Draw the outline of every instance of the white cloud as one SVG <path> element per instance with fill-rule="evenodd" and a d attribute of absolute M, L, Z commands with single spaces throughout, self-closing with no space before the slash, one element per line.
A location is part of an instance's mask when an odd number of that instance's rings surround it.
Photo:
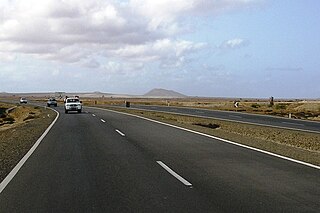
<path fill-rule="evenodd" d="M 131 5 L 139 14 L 148 19 L 148 28 L 151 30 L 160 30 L 169 28 L 175 22 L 178 17 L 188 11 L 192 10 L 194 2 L 193 0 L 174 0 L 176 1 L 168 0 L 132 0 L 130 3 Z"/>
<path fill-rule="evenodd" d="M 177 33 L 181 33 L 186 24 L 183 19 L 191 16 L 214 15 L 220 13 L 249 6 L 260 0 L 158 0 L 131 0 L 127 1 L 105 0 L 88 1 L 82 0 L 13 0 L 2 0 L 0 4 L 0 52 L 5 52 L 9 55 L 20 53 L 41 59 L 76 64 L 87 67 L 96 68 L 101 66 L 94 57 L 104 57 L 107 61 L 111 59 L 123 64 L 126 59 L 136 63 L 159 62 L 160 67 L 178 67 L 182 65 L 191 54 L 200 50 L 206 46 L 204 43 L 177 39 Z M 244 40 L 232 40 L 225 43 L 226 47 L 235 48 L 242 45 Z"/>
<path fill-rule="evenodd" d="M 60 74 L 60 70 L 58 69 L 54 69 L 52 72 L 52 76 L 58 76 Z"/>
<path fill-rule="evenodd" d="M 130 3 L 131 7 L 135 9 L 137 12 L 150 20 L 149 25 L 150 29 L 155 29 L 165 27 L 178 19 L 186 16 L 195 15 L 201 16 L 206 15 L 216 15 L 225 12 L 239 9 L 247 7 L 263 2 L 262 0 L 131 0 Z"/>
<path fill-rule="evenodd" d="M 100 63 L 94 59 L 87 59 L 89 60 L 84 60 L 86 61 L 82 62 L 82 66 L 84 67 L 91 68 L 98 68 L 100 67 Z"/>
<path fill-rule="evenodd" d="M 117 74 L 128 77 L 130 76 L 132 77 L 137 75 L 138 71 L 140 72 L 144 67 L 144 64 L 139 62 L 120 62 L 122 63 L 115 61 L 110 61 L 104 65 L 103 66 L 104 72 L 107 74 Z"/>
<path fill-rule="evenodd" d="M 16 60 L 16 55 L 9 53 L 4 52 L 0 52 L 0 62 L 11 62 Z"/>
<path fill-rule="evenodd" d="M 249 41 L 239 38 L 234 38 L 236 39 L 231 39 L 224 42 L 220 45 L 220 48 L 223 49 L 234 49 L 243 47 L 249 45 Z"/>
<path fill-rule="evenodd" d="M 120 58 L 124 58 L 127 60 L 144 62 L 148 62 L 159 61 L 161 67 L 166 68 L 173 67 L 178 67 L 183 64 L 185 57 L 207 46 L 205 43 L 194 43 L 189 41 L 181 40 L 177 40 L 173 41 L 168 39 L 163 39 L 161 40 L 157 40 L 153 42 L 140 45 L 128 45 L 116 50 L 109 53 L 110 55 L 117 56 Z"/>

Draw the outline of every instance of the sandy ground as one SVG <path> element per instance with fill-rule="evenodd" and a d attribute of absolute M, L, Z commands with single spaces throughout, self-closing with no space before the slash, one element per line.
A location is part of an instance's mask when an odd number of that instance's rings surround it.
<path fill-rule="evenodd" d="M 0 103 L 0 108 L 4 109 L 15 107 L 5 117 L 3 116 L 1 120 L 4 118 L 11 118 L 9 120 L 14 122 L 11 124 L 6 124 L 0 125 L 0 181 L 2 181 L 6 176 L 27 152 L 42 134 L 51 123 L 57 114 L 51 110 L 27 105 L 22 106 L 18 105 L 14 105 L 4 104 Z M 4 115 L 2 111 L 0 115 Z"/>
<path fill-rule="evenodd" d="M 272 106 L 270 104 L 268 100 L 252 99 L 229 99 L 223 98 L 219 99 L 209 98 L 198 98 L 200 99 L 193 98 L 171 99 L 144 99 L 134 98 L 130 99 L 108 98 L 86 98 L 82 100 L 85 105 L 115 105 L 124 104 L 125 101 L 129 101 L 133 104 L 148 105 L 175 106 L 180 107 L 184 107 L 199 108 L 213 110 L 219 110 L 234 111 L 251 113 L 256 114 L 272 115 L 284 117 L 289 117 L 289 115 L 293 118 L 300 119 L 304 119 L 316 121 L 320 121 L 320 101 L 314 100 L 302 101 L 304 100 L 276 100 Z M 234 101 L 238 101 L 238 107 L 234 107 Z"/>

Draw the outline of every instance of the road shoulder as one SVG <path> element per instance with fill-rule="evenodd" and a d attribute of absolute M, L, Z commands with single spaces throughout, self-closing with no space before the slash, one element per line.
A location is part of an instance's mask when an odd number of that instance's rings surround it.
<path fill-rule="evenodd" d="M 23 118 L 24 122 L 20 122 L 14 123 L 11 127 L 7 125 L 0 126 L 0 181 L 1 183 L 10 172 L 18 163 L 25 155 L 46 130 L 51 123 L 53 122 L 57 115 L 57 113 L 52 110 L 40 107 L 27 105 L 29 106 L 25 106 L 25 111 L 29 111 L 27 118 Z M 18 120 L 19 115 L 16 119 Z"/>

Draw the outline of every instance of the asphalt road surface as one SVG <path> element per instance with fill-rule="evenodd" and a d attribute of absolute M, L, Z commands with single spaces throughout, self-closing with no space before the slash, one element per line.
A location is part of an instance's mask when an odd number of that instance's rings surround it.
<path fill-rule="evenodd" d="M 129 109 L 137 109 L 150 110 L 164 112 L 174 113 L 188 115 L 203 117 L 214 118 L 230 121 L 240 122 L 244 123 L 248 123 L 265 126 L 269 126 L 281 128 L 291 129 L 316 133 L 320 133 L 320 122 L 307 121 L 298 119 L 291 119 L 272 116 L 261 115 L 244 113 L 242 112 L 236 112 L 213 110 L 197 109 L 193 108 L 173 107 L 161 106 L 139 105 L 132 105 Z"/>
<path fill-rule="evenodd" d="M 43 141 L 0 195 L 0 212 L 164 212 L 320 212 L 320 170 L 251 150 L 243 148 L 189 132 L 134 117 L 113 112 L 89 108 L 84 108 L 84 113 L 79 114 L 75 113 L 63 114 L 63 107 L 58 107 L 61 116 Z"/>

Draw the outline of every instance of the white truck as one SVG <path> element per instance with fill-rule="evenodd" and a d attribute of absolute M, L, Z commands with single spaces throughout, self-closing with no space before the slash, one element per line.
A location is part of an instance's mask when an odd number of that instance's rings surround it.
<path fill-rule="evenodd" d="M 78 97 L 75 97 L 71 98 L 69 97 L 64 100 L 64 105 L 65 113 L 68 113 L 70 111 L 77 111 L 79 113 L 83 112 L 82 111 L 82 101 L 80 101 Z"/>

